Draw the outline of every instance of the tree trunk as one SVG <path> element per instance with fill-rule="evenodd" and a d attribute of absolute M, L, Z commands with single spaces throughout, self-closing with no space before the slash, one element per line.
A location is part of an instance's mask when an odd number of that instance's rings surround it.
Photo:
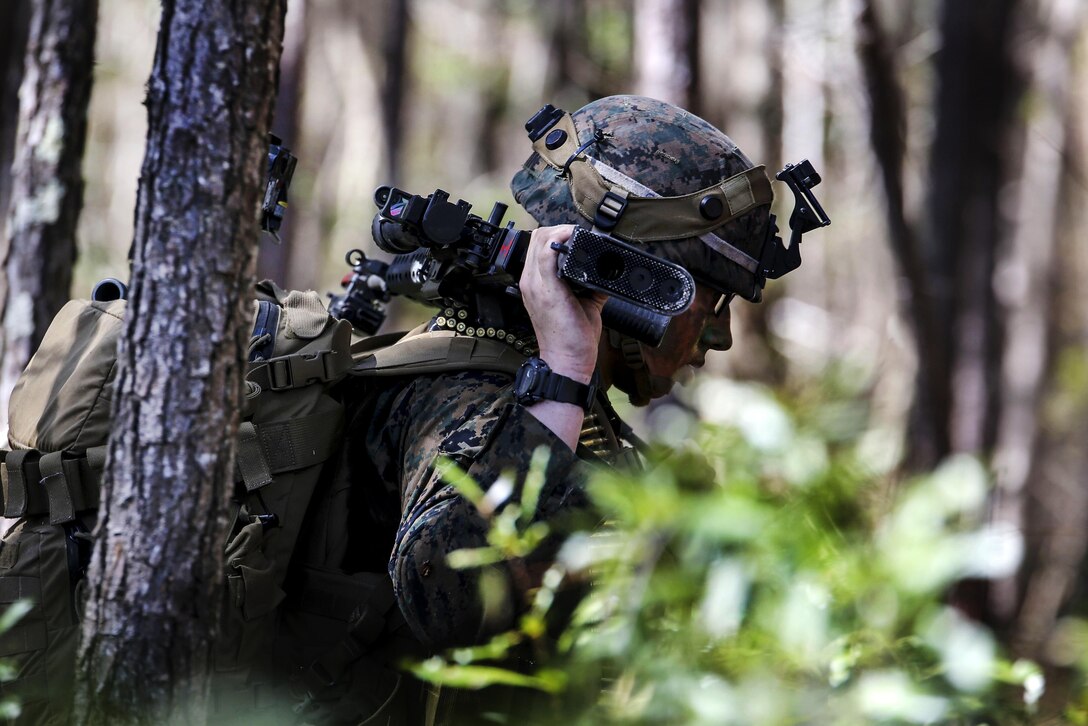
<path fill-rule="evenodd" d="M 97 0 L 40 0 L 33 5 L 26 41 L 19 97 L 18 129 L 12 166 L 12 182 L 4 238 L 9 246 L 3 266 L 7 285 L 3 297 L 3 340 L 0 344 L 0 409 L 6 422 L 7 401 L 13 384 L 40 342 L 52 318 L 69 297 L 72 268 L 76 256 L 75 231 L 83 200 L 83 181 L 80 170 L 86 132 L 86 118 L 90 94 Z M 18 42 L 18 5 L 11 25 L 11 40 Z"/>
<path fill-rule="evenodd" d="M 784 165 L 783 153 L 784 87 L 784 50 L 778 34 L 780 29 L 785 25 L 785 0 L 768 0 L 767 5 L 770 16 L 771 28 L 765 31 L 764 52 L 770 75 L 770 84 L 758 108 L 758 116 L 763 137 L 763 162 L 773 174 Z"/>
<path fill-rule="evenodd" d="M 473 147 L 470 157 L 472 175 L 485 174 L 505 175 L 506 171 L 501 157 L 503 130 L 511 124 L 505 111 L 511 105 L 507 93 L 509 89 L 509 76 L 506 64 L 501 64 L 492 72 L 484 74 L 477 85 L 478 95 L 475 103 L 477 108 Z M 491 0 L 481 8 L 482 15 L 480 21 L 484 36 L 494 38 L 505 37 L 508 32 L 509 14 L 507 4 L 501 0 Z"/>
<path fill-rule="evenodd" d="M 1010 41 L 1017 0 L 978 0 L 968 3 L 946 0 L 942 6 L 940 24 L 942 44 L 936 60 L 938 87 L 936 99 L 937 126 L 932 150 L 926 231 L 921 238 L 921 256 L 931 288 L 934 326 L 919 337 L 920 371 L 932 372 L 935 379 L 920 386 L 909 446 L 916 464 L 930 466 L 951 451 L 990 453 L 994 444 L 998 417 L 1002 328 L 993 282 L 998 249 L 1006 234 L 999 193 L 1007 180 L 1015 107 L 1023 92 Z"/>
<path fill-rule="evenodd" d="M 547 29 L 548 55 L 547 70 L 543 93 L 544 99 L 559 99 L 565 97 L 576 86 L 583 85 L 587 75 L 584 69 L 589 60 L 585 57 L 585 24 L 586 20 L 584 0 L 554 0 L 540 5 L 541 22 Z"/>
<path fill-rule="evenodd" d="M 1083 121 L 1088 110 L 1088 60 L 1081 51 L 1070 54 L 1078 67 L 1067 90 L 1071 96 L 1066 116 L 1061 193 L 1056 205 L 1059 210 L 1057 262 L 1051 270 L 1056 291 L 1055 311 L 1049 321 L 1054 351 L 1045 400 L 1039 415 L 1045 422 L 1025 497 L 1026 538 L 1029 554 L 1021 568 L 1024 594 L 1011 640 L 1015 653 L 1035 653 L 1047 670 L 1047 690 L 1040 708 L 1040 722 L 1049 714 L 1058 723 L 1083 683 L 1075 659 L 1081 652 L 1050 647 L 1061 640 L 1055 636 L 1064 616 L 1082 614 L 1088 601 L 1088 533 L 1084 525 L 1088 515 L 1088 448 L 1084 444 L 1084 421 L 1088 420 L 1088 383 L 1084 374 L 1088 367 L 1088 310 L 1084 304 L 1083 282 L 1088 274 L 1088 250 L 1084 244 L 1083 230 L 1088 228 L 1088 138 Z M 1080 9 L 1081 33 L 1086 18 Z"/>
<path fill-rule="evenodd" d="M 307 33 L 307 0 L 295 0 L 290 6 L 286 16 L 283 54 L 281 59 L 279 84 L 273 117 L 272 132 L 281 138 L 285 146 L 298 155 L 300 140 L 301 105 L 303 97 L 302 81 L 305 71 L 305 53 Z M 262 235 L 257 262 L 257 279 L 272 279 L 282 286 L 289 288 L 296 286 L 291 280 L 292 259 L 296 253 L 294 215 L 289 208 L 281 223 L 278 243 L 269 235 Z"/>
<path fill-rule="evenodd" d="M 112 431 L 99 525 L 89 575 L 87 608 L 80 651 L 77 708 L 85 723 L 154 723 L 204 720 L 222 577 L 222 545 L 226 535 L 250 311 L 247 300 L 255 267 L 258 204 L 267 166 L 267 134 L 271 120 L 284 27 L 285 0 L 166 0 L 148 90 L 148 138 L 137 201 L 129 308 L 119 349 Z"/>
<path fill-rule="evenodd" d="M 406 71 L 409 5 L 408 0 L 392 0 L 387 9 L 388 15 L 382 49 L 385 71 L 381 92 L 382 104 L 381 114 L 386 160 L 386 178 L 393 186 L 401 182 L 401 151 L 403 135 L 403 108 L 408 75 Z"/>
<path fill-rule="evenodd" d="M 12 179 L 11 174 L 19 116 L 19 89 L 22 81 L 30 11 L 30 0 L 12 0 L 6 13 L 5 22 L 0 25 L 0 100 L 0 229 L 8 213 Z M 0 320 L 3 313 L 3 303 L 6 298 L 6 280 L 0 275 Z M 6 234 L 0 234 L 0 260 L 6 259 L 7 241 Z"/>
<path fill-rule="evenodd" d="M 1011 640 L 1016 654 L 1046 662 L 1046 643 L 1079 578 L 1079 567 L 1088 543 L 1084 530 L 1088 499 L 1084 486 L 1085 459 L 1083 443 L 1084 398 L 1067 389 L 1068 374 L 1060 367 L 1082 356 L 1085 325 L 1081 279 L 1084 272 L 1081 232 L 1085 227 L 1082 152 L 1078 129 L 1083 119 L 1083 66 L 1078 74 L 1076 46 L 1081 39 L 1087 14 L 1078 0 L 1050 0 L 1039 3 L 1039 35 L 1033 44 L 1034 60 L 1033 86 L 1036 98 L 1026 137 L 1017 230 L 1003 276 L 1002 297 L 1009 311 L 1002 413 L 995 464 L 998 480 L 994 519 L 1025 534 L 1026 553 L 1019 582 L 1008 581 L 996 590 L 995 609 L 1003 621 L 1014 618 Z M 1051 412 L 1049 427 L 1043 428 L 1039 419 L 1046 410 L 1060 411 L 1061 420 Z M 1044 408 L 1044 394 L 1052 403 Z"/>
<path fill-rule="evenodd" d="M 699 0 L 636 0 L 634 17 L 635 31 L 636 87 L 639 93 L 680 106 L 698 114 L 698 74 Z"/>
<path fill-rule="evenodd" d="M 1010 177 L 1016 127 L 1014 110 L 1024 88 L 1013 58 L 1011 39 L 1017 0 L 944 1 L 940 16 L 941 46 L 937 56 L 936 129 L 930 160 L 930 188 L 925 217 L 913 216 L 904 207 L 903 192 L 906 109 L 890 46 L 877 16 L 877 2 L 866 1 L 859 16 L 859 51 L 870 101 L 871 143 L 880 168 L 892 248 L 906 284 L 904 313 L 914 329 L 918 355 L 916 394 L 908 430 L 907 461 L 912 468 L 929 468 L 954 450 L 988 455 L 994 449 L 1000 406 L 1002 316 L 993 287 L 998 255 L 1007 233 L 999 193 Z"/>
<path fill-rule="evenodd" d="M 938 326 L 930 281 L 931 271 L 923 264 L 917 220 L 912 218 L 905 206 L 904 191 L 904 174 L 907 134 L 907 111 L 905 95 L 897 73 L 894 49 L 881 20 L 877 0 L 865 0 L 858 16 L 858 51 L 869 99 L 870 143 L 877 162 L 885 199 L 885 210 L 891 248 L 905 285 L 903 312 L 910 324 L 919 353 L 916 380 L 916 406 L 911 416 L 924 422 L 927 441 L 947 441 L 947 423 L 935 418 L 938 407 L 932 403 L 946 397 L 947 371 L 941 368 L 939 356 L 925 354 L 929 338 Z M 941 453 L 947 453 L 947 443 L 941 445 Z M 930 442 L 929 447 L 935 449 L 937 445 Z M 918 455 L 928 462 L 930 457 Z"/>

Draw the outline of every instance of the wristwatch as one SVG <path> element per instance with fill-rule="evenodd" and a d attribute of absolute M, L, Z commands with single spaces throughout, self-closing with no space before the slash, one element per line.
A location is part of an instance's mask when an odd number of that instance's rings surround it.
<path fill-rule="evenodd" d="M 548 400 L 574 404 L 588 412 L 596 397 L 599 378 L 596 371 L 589 384 L 584 384 L 552 371 L 545 361 L 537 357 L 527 359 L 520 367 L 515 377 L 513 393 L 517 401 L 523 405 L 530 405 L 544 400 Z"/>

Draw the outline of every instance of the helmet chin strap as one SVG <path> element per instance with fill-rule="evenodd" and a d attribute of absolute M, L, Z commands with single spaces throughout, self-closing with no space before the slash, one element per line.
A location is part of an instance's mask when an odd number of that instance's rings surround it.
<path fill-rule="evenodd" d="M 639 401 L 650 401 L 653 391 L 649 374 L 646 367 L 642 344 L 633 338 L 621 334 L 608 328 L 608 340 L 610 345 L 620 353 L 625 366 L 631 371 L 631 379 L 637 392 L 631 396 L 633 402 L 636 394 Z"/>

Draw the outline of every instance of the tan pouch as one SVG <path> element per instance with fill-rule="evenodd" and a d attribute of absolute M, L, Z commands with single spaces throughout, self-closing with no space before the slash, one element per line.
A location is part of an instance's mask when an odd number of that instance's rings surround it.
<path fill-rule="evenodd" d="M 40 346 L 12 391 L 9 406 L 9 439 L 13 449 L 36 449 L 43 452 L 71 451 L 82 452 L 107 441 L 115 368 L 117 342 L 122 332 L 125 301 L 93 302 L 85 300 L 72 300 L 63 307 L 51 324 Z"/>

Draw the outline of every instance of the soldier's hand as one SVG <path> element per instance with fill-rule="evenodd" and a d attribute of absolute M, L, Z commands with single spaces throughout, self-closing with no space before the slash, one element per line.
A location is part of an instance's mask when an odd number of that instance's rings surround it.
<path fill-rule="evenodd" d="M 532 322 L 540 351 L 540 357 L 556 372 L 583 383 L 588 383 L 596 366 L 599 341 L 602 327 L 600 314 L 607 297 L 600 293 L 576 296 L 565 282 L 558 277 L 558 252 L 550 246 L 554 243 L 566 243 L 573 233 L 574 225 L 537 228 L 532 232 L 520 285 L 522 300 Z"/>

